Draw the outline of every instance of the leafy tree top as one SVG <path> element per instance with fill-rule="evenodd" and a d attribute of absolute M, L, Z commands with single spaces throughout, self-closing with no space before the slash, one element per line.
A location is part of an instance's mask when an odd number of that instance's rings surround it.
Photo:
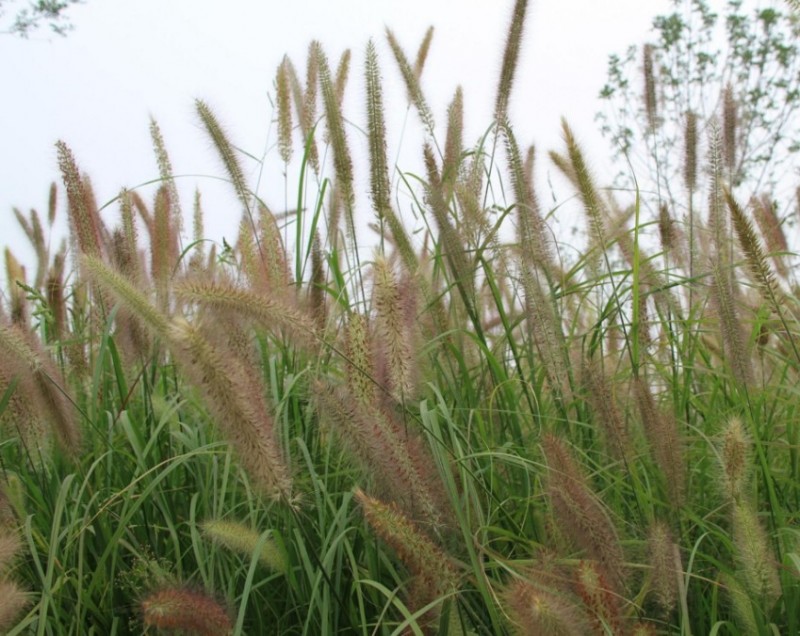
<path fill-rule="evenodd" d="M 37 0 L 33 2 L 28 2 L 26 6 L 20 8 L 18 0 L 0 0 L 0 20 L 2 20 L 2 32 L 6 34 L 13 34 L 25 37 L 42 26 L 46 25 L 55 33 L 63 36 L 73 27 L 67 16 L 67 10 L 73 5 L 82 1 L 80 0 Z M 9 14 L 8 9 L 13 7 L 15 9 Z M 9 15 L 13 16 L 9 22 Z"/>
<path fill-rule="evenodd" d="M 654 41 L 642 47 L 630 46 L 624 54 L 609 57 L 608 78 L 600 93 L 606 107 L 598 116 L 602 132 L 609 140 L 621 165 L 617 184 L 631 186 L 631 166 L 641 189 L 656 195 L 660 203 L 673 203 L 683 199 L 687 117 L 696 118 L 698 139 L 707 142 L 712 127 L 730 125 L 728 181 L 746 194 L 757 194 L 769 188 L 778 197 L 795 190 L 796 160 L 800 139 L 797 135 L 800 100 L 800 21 L 795 11 L 786 12 L 754 1 L 734 0 L 714 3 L 716 11 L 708 0 L 672 0 L 672 11 L 653 20 Z"/>

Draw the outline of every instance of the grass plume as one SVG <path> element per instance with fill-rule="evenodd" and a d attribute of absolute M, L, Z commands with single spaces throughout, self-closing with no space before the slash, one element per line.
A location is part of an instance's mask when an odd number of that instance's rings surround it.
<path fill-rule="evenodd" d="M 387 40 L 389 44 L 405 84 L 409 100 L 416 108 L 428 135 L 433 136 L 435 126 L 433 114 L 424 96 L 420 83 L 420 79 L 411 66 L 404 52 L 392 31 L 387 28 L 386 33 Z"/>
<path fill-rule="evenodd" d="M 233 633 L 233 624 L 225 608 L 220 605 L 218 601 L 206 593 L 185 588 L 162 588 L 149 593 L 141 602 L 142 620 L 145 626 L 173 632 L 195 634 L 199 636 L 223 636 Z"/>
<path fill-rule="evenodd" d="M 497 94 L 495 101 L 495 122 L 502 123 L 506 122 L 509 101 L 518 63 L 521 46 L 528 3 L 527 0 L 515 0 L 505 46 Z"/>
<path fill-rule="evenodd" d="M 233 146 L 218 119 L 209 106 L 203 100 L 195 100 L 195 108 L 220 157 L 237 196 L 245 210 L 250 211 L 251 207 L 251 196 L 245 180 L 241 166 Z"/>

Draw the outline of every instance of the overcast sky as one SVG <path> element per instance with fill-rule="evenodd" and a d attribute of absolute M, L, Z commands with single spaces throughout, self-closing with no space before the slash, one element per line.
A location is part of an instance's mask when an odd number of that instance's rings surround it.
<path fill-rule="evenodd" d="M 70 12 L 76 29 L 63 39 L 41 31 L 27 40 L 0 35 L 0 82 L 3 88 L 0 128 L 0 244 L 19 245 L 11 206 L 45 212 L 49 182 L 58 179 L 54 143 L 61 138 L 72 148 L 81 168 L 91 175 L 100 203 L 114 197 L 122 186 L 133 187 L 158 177 L 148 132 L 149 115 L 158 120 L 175 168 L 186 209 L 196 185 L 206 198 L 207 232 L 211 238 L 232 237 L 239 210 L 234 198 L 213 179 L 201 175 L 224 175 L 194 112 L 194 98 L 206 100 L 224 122 L 234 142 L 257 157 L 275 141 L 269 97 L 277 64 L 288 53 L 302 75 L 309 41 L 320 39 L 333 65 L 346 47 L 353 53 L 347 108 L 355 123 L 364 124 L 362 73 L 364 48 L 371 37 L 376 40 L 386 82 L 390 152 L 396 155 L 406 115 L 406 101 L 383 32 L 388 25 L 412 57 L 429 24 L 437 29 L 422 82 L 443 136 L 446 107 L 459 83 L 465 88 L 466 144 L 470 144 L 489 126 L 512 0 L 302 0 L 275 2 L 271 0 L 88 0 Z M 599 138 L 593 116 L 600 107 L 597 95 L 605 79 L 608 55 L 647 39 L 652 18 L 669 7 L 668 0 L 532 0 L 511 108 L 512 117 L 521 145 L 536 144 L 542 151 L 560 147 L 559 119 L 565 115 L 601 169 L 608 157 L 607 145 Z M 270 177 L 261 179 L 258 192 L 277 211 L 284 207 L 284 185 L 275 149 L 268 153 Z M 254 161 L 244 165 L 255 185 L 258 172 Z M 104 212 L 110 223 L 117 222 L 116 206 Z M 364 145 L 353 130 L 350 143 L 357 149 Z M 405 138 L 402 153 L 419 153 Z"/>

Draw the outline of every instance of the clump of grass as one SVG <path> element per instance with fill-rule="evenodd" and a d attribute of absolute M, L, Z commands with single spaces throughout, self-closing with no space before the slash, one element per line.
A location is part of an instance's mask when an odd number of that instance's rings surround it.
<path fill-rule="evenodd" d="M 101 220 L 91 183 L 65 144 L 58 143 L 72 242 L 51 250 L 45 239 L 56 217 L 57 189 L 49 190 L 47 214 L 14 214 L 36 253 L 34 268 L 7 251 L 9 287 L 0 308 L 0 461 L 8 486 L 0 501 L 0 564 L 24 552 L 4 573 L 0 624 L 15 632 L 139 634 L 141 628 L 199 633 L 502 633 L 594 634 L 718 633 L 735 624 L 740 633 L 798 633 L 800 627 L 793 521 L 800 494 L 800 428 L 796 424 L 798 300 L 790 277 L 791 247 L 767 191 L 746 205 L 736 178 L 736 93 L 726 91 L 716 126 L 686 112 L 684 148 L 668 160 L 683 163 L 686 207 L 646 206 L 636 193 L 608 193 L 596 179 L 571 127 L 563 123 L 566 153 L 545 153 L 567 181 L 576 202 L 546 203 L 536 188 L 539 155 L 515 136 L 509 106 L 525 25 L 527 2 L 514 3 L 489 133 L 467 140 L 465 95 L 455 84 L 442 140 L 421 84 L 433 32 L 428 30 L 414 58 L 408 58 L 391 30 L 386 38 L 424 132 L 422 175 L 395 171 L 377 45 L 365 45 L 363 113 L 345 113 L 352 55 L 346 51 L 334 69 L 318 41 L 310 45 L 303 83 L 287 57 L 276 71 L 278 146 L 286 174 L 300 161 L 297 210 L 276 214 L 246 180 L 252 158 L 237 148 L 207 103 L 195 104 L 242 212 L 235 241 L 206 241 L 200 192 L 194 196 L 193 245 L 186 247 L 176 177 L 159 127 L 150 122 L 159 180 L 154 186 L 121 191 Z M 359 227 L 361 164 L 351 150 L 362 136 L 368 150 L 367 169 L 375 242 Z M 561 213 L 583 212 L 587 229 L 568 248 L 551 224 Z M 659 126 L 655 59 L 649 68 L 650 126 Z M 700 129 L 711 128 L 706 170 L 699 167 Z M 653 161 L 664 161 L 673 149 L 652 148 Z M 303 136 L 303 153 L 292 147 L 296 130 Z"/>

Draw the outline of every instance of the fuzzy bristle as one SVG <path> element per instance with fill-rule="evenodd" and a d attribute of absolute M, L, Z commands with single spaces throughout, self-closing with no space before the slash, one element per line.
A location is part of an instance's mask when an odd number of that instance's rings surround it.
<path fill-rule="evenodd" d="M 766 608 L 771 607 L 780 593 L 780 583 L 777 564 L 769 539 L 752 506 L 747 500 L 733 503 L 731 516 L 733 540 L 742 579 L 748 592 Z"/>
<path fill-rule="evenodd" d="M 0 350 L 4 355 L 4 364 L 10 376 L 20 374 L 30 379 L 30 394 L 26 396 L 40 416 L 50 423 L 64 450 L 71 455 L 75 455 L 79 450 L 81 442 L 81 432 L 72 401 L 68 394 L 62 377 L 55 365 L 39 343 L 30 332 L 15 325 L 0 324 Z"/>
<path fill-rule="evenodd" d="M 250 210 L 251 198 L 237 154 L 227 135 L 213 111 L 204 101 L 196 100 L 195 105 L 198 114 L 205 128 L 218 152 L 236 193 L 241 203 L 246 210 Z"/>
<path fill-rule="evenodd" d="M 215 599 L 206 593 L 182 588 L 165 588 L 150 593 L 141 601 L 142 619 L 145 626 L 167 631 L 184 633 L 199 636 L 226 636 L 232 632 L 233 624 L 225 608 Z"/>
<path fill-rule="evenodd" d="M 650 583 L 650 589 L 663 613 L 667 614 L 671 612 L 677 602 L 678 594 L 678 577 L 681 573 L 676 570 L 674 557 L 675 545 L 671 532 L 666 523 L 658 521 L 652 524 L 649 530 L 648 541 L 648 562 L 651 568 Z"/>
<path fill-rule="evenodd" d="M 672 414 L 658 407 L 650 387 L 645 379 L 638 377 L 634 383 L 635 395 L 642 423 L 655 460 L 663 475 L 670 504 L 677 510 L 685 503 L 686 491 L 686 471 L 684 455 L 684 444 L 681 438 L 677 422 Z"/>
<path fill-rule="evenodd" d="M 374 530 L 395 552 L 414 577 L 411 583 L 410 595 L 416 601 L 415 605 L 424 606 L 436 601 L 458 589 L 458 573 L 439 547 L 396 507 L 367 495 L 360 489 L 356 489 L 355 498 L 360 505 L 367 521 Z M 440 606 L 429 611 L 422 621 L 432 625 L 438 617 Z"/>
<path fill-rule="evenodd" d="M 720 447 L 720 456 L 722 467 L 722 484 L 725 495 L 734 501 L 738 501 L 742 498 L 749 478 L 750 466 L 751 440 L 740 418 L 736 417 L 730 419 L 722 433 Z"/>
<path fill-rule="evenodd" d="M 0 581 L 0 631 L 7 633 L 15 624 L 24 608 L 32 602 L 33 597 L 15 583 L 7 580 L 5 581 Z"/>
<path fill-rule="evenodd" d="M 643 62 L 644 96 L 645 110 L 647 117 L 648 125 L 651 131 L 655 129 L 658 125 L 658 107 L 656 95 L 656 83 L 654 67 L 654 55 L 655 47 L 651 44 L 646 44 L 643 49 Z"/>
<path fill-rule="evenodd" d="M 352 221 L 353 207 L 355 203 L 353 165 L 336 85 L 332 77 L 327 57 L 321 45 L 317 44 L 315 51 L 318 67 L 319 79 L 328 132 L 333 152 L 333 161 L 337 184 L 340 189 L 345 208 L 345 212 L 348 216 L 348 229 L 351 239 L 355 240 L 355 227 Z"/>
<path fill-rule="evenodd" d="M 623 614 L 619 596 L 606 579 L 604 572 L 597 562 L 583 560 L 578 563 L 576 578 L 576 586 L 578 594 L 589 611 L 597 633 L 602 633 L 607 630 L 614 634 L 623 633 Z"/>
<path fill-rule="evenodd" d="M 319 155 L 315 137 L 313 133 L 317 118 L 318 75 L 319 71 L 318 59 L 315 53 L 317 46 L 313 42 L 308 48 L 305 90 L 302 96 L 302 103 L 299 109 L 299 118 L 305 145 L 308 149 L 308 161 L 314 171 L 319 173 Z"/>
<path fill-rule="evenodd" d="M 150 132 L 153 143 L 159 170 L 160 177 L 162 181 L 162 186 L 166 187 L 169 194 L 170 208 L 170 225 L 175 228 L 175 236 L 179 237 L 181 232 L 183 215 L 181 207 L 179 195 L 175 180 L 172 166 L 160 128 L 155 119 L 151 118 L 150 123 Z"/>
<path fill-rule="evenodd" d="M 495 122 L 500 123 L 506 122 L 509 101 L 520 53 L 528 2 L 524 0 L 516 0 L 513 10 L 507 36 L 495 105 Z"/>
<path fill-rule="evenodd" d="M 391 386 L 387 388 L 396 400 L 401 403 L 415 394 L 415 353 L 413 343 L 413 334 L 408 332 L 407 323 L 403 318 L 401 288 L 395 274 L 388 263 L 382 258 L 376 258 L 374 265 L 375 285 L 374 301 L 377 312 L 377 327 L 380 335 L 381 351 L 385 357 Z"/>
<path fill-rule="evenodd" d="M 71 150 L 62 140 L 56 143 L 59 165 L 67 194 L 69 212 L 71 227 L 75 234 L 80 251 L 84 254 L 98 256 L 101 251 L 101 240 L 99 224 L 99 220 L 96 215 L 96 209 L 87 206 L 87 198 L 86 185 L 76 163 Z"/>
<path fill-rule="evenodd" d="M 691 192 L 695 190 L 697 186 L 697 181 L 698 129 L 698 115 L 690 110 L 685 116 L 684 139 L 684 163 L 683 172 L 684 182 L 688 190 Z"/>
<path fill-rule="evenodd" d="M 289 72 L 288 69 L 288 58 L 284 58 L 277 71 L 276 80 L 276 103 L 278 122 L 278 146 L 280 155 L 283 162 L 288 164 L 291 159 L 293 149 L 292 142 L 292 115 Z"/>
<path fill-rule="evenodd" d="M 202 531 L 209 539 L 234 552 L 239 553 L 248 558 L 252 556 L 261 541 L 261 534 L 241 522 L 218 519 L 209 519 L 201 524 Z M 288 569 L 286 556 L 273 538 L 267 538 L 264 542 L 258 555 L 258 560 L 271 570 L 285 574 Z"/>
<path fill-rule="evenodd" d="M 384 111 L 381 80 L 377 55 L 374 43 L 370 40 L 367 46 L 365 71 L 366 79 L 366 106 L 368 121 L 371 197 L 372 205 L 379 219 L 383 218 L 390 206 L 390 188 L 387 154 L 386 127 L 384 117 Z"/>
<path fill-rule="evenodd" d="M 427 60 L 434 33 L 434 26 L 429 26 L 419 47 L 413 68 L 414 73 L 418 79 L 422 76 L 423 69 Z"/>
<path fill-rule="evenodd" d="M 508 586 L 503 595 L 504 606 L 508 613 L 514 632 L 520 636 L 530 636 L 536 634 L 552 636 L 575 636 L 592 632 L 584 613 L 577 603 L 563 594 L 538 587 L 525 580 L 517 580 Z"/>
<path fill-rule="evenodd" d="M 189 377 L 203 392 L 208 405 L 222 431 L 233 443 L 247 471 L 261 491 L 270 498 L 292 502 L 292 478 L 276 436 L 274 421 L 262 395 L 259 383 L 244 361 L 232 349 L 213 344 L 200 330 L 181 319 L 172 319 L 167 330 L 167 338 L 173 345 L 173 351 Z"/>
<path fill-rule="evenodd" d="M 419 77 L 416 75 L 396 37 L 392 31 L 386 28 L 386 37 L 405 83 L 409 101 L 415 106 L 428 135 L 433 136 L 435 127 L 433 114 L 425 98 L 420 84 Z"/>
<path fill-rule="evenodd" d="M 621 460 L 631 459 L 632 449 L 626 423 L 623 418 L 612 390 L 613 384 L 596 362 L 584 362 L 581 371 L 582 380 L 587 392 L 588 401 L 592 408 L 594 417 L 604 437 L 607 450 L 612 457 Z"/>
<path fill-rule="evenodd" d="M 598 562 L 612 589 L 618 591 L 624 586 L 623 563 L 623 556 L 616 530 L 605 508 L 589 487 L 583 472 L 578 466 L 564 441 L 550 433 L 542 438 L 542 446 L 548 465 L 547 490 L 553 506 L 553 512 L 569 538 L 591 558 Z"/>
<path fill-rule="evenodd" d="M 737 149 L 738 121 L 738 107 L 732 84 L 728 84 L 723 91 L 723 149 L 724 163 L 731 181 L 735 181 L 735 173 L 737 160 L 736 153 Z"/>

